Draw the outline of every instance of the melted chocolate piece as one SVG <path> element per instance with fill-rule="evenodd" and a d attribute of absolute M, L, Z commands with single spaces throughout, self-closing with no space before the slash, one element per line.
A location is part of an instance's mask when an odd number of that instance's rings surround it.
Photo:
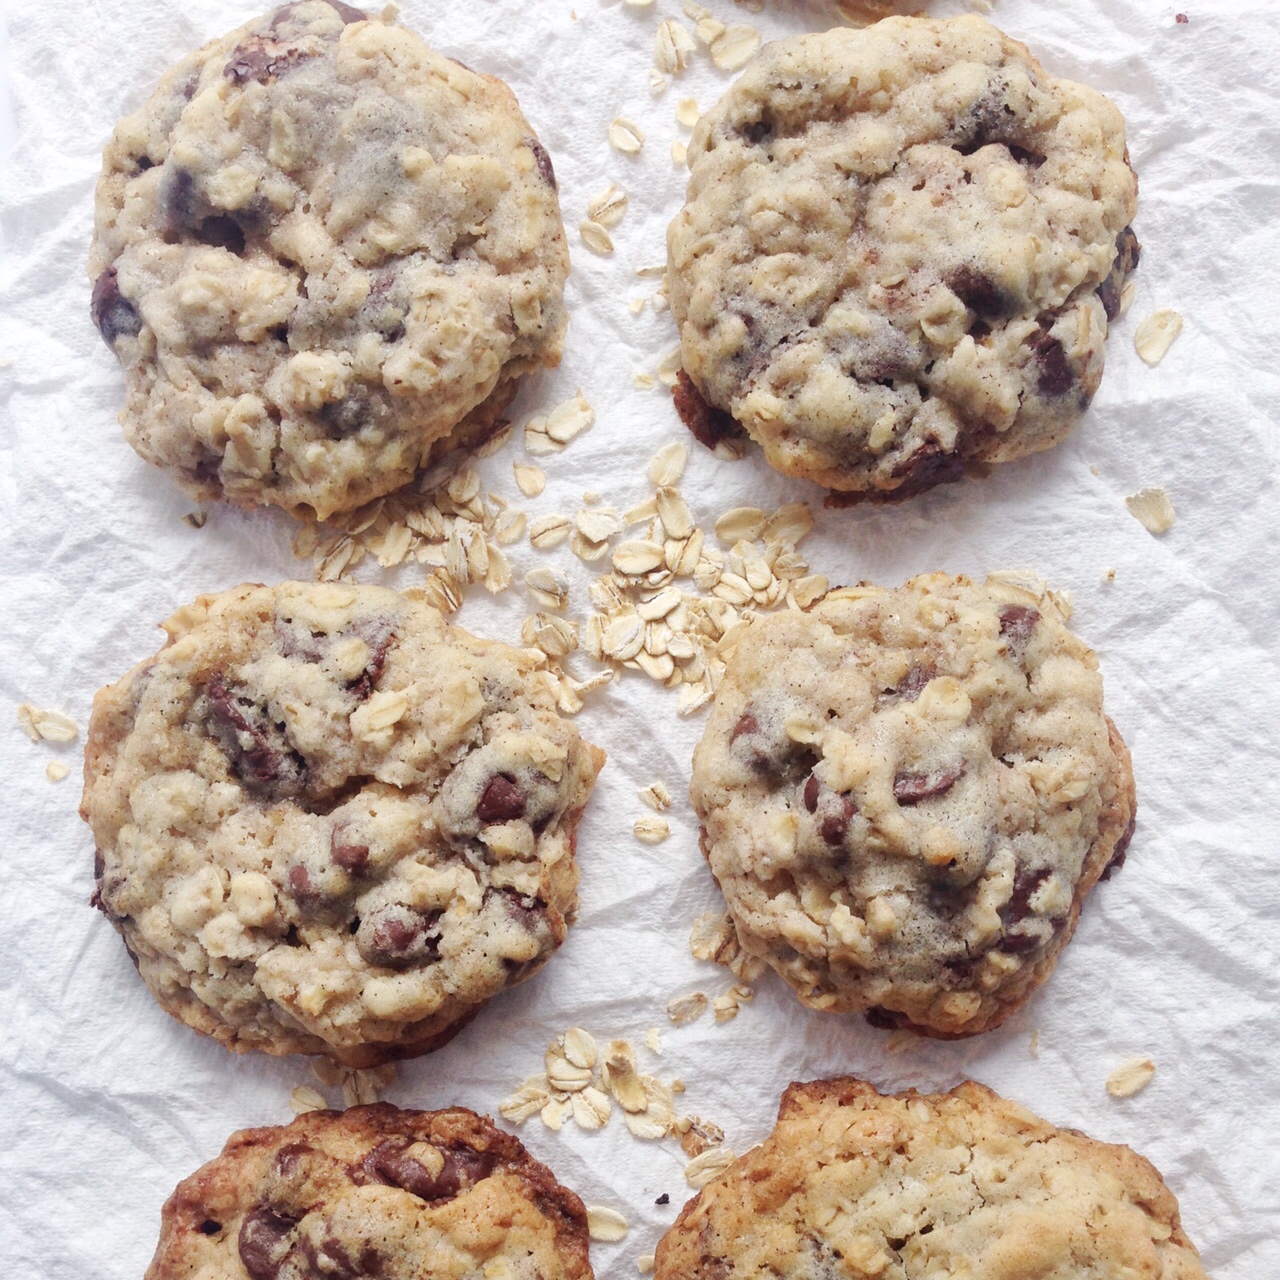
<path fill-rule="evenodd" d="M 932 667 L 921 665 L 916 665 L 911 668 L 892 692 L 904 701 L 913 702 L 917 700 L 927 685 L 934 677 L 936 673 Z"/>
<path fill-rule="evenodd" d="M 301 1240 L 301 1251 L 310 1265 L 310 1270 L 307 1274 L 315 1280 L 357 1280 L 361 1277 L 374 1277 L 382 1274 L 381 1257 L 372 1246 L 366 1246 L 362 1249 L 358 1259 L 353 1259 L 343 1244 L 335 1237 L 331 1235 L 319 1242 L 309 1237 Z"/>
<path fill-rule="evenodd" d="M 682 368 L 677 374 L 677 380 L 673 392 L 673 400 L 678 415 L 697 440 L 706 447 L 713 450 L 722 440 L 743 438 L 745 433 L 739 424 L 726 412 L 709 404 Z"/>
<path fill-rule="evenodd" d="M 1010 649 L 1019 653 L 1032 636 L 1041 616 L 1037 610 L 1029 606 L 1009 605 L 999 610 L 1000 634 L 1006 638 Z"/>
<path fill-rule="evenodd" d="M 820 825 L 820 831 L 824 840 L 829 846 L 836 847 L 842 845 L 852 818 L 858 811 L 856 806 L 847 796 L 838 795 L 833 810 L 824 816 Z"/>
<path fill-rule="evenodd" d="M 803 803 L 810 814 L 816 813 L 821 786 L 816 775 L 810 774 L 803 791 Z"/>
<path fill-rule="evenodd" d="M 104 270 L 95 281 L 91 296 L 91 317 L 107 345 L 113 348 L 120 337 L 136 337 L 142 326 L 140 314 L 131 302 L 120 293 L 116 269 L 113 265 Z"/>
<path fill-rule="evenodd" d="M 314 1149 L 308 1143 L 300 1142 L 287 1144 L 279 1149 L 273 1161 L 274 1168 L 278 1176 L 287 1178 L 296 1173 L 304 1156 L 311 1153 Z"/>
<path fill-rule="evenodd" d="M 368 698 L 383 671 L 388 650 L 397 637 L 390 623 L 382 620 L 378 620 L 368 623 L 359 623 L 351 630 L 368 644 L 372 656 L 359 677 L 347 686 L 360 702 Z"/>
<path fill-rule="evenodd" d="M 1108 321 L 1114 321 L 1120 314 L 1122 288 L 1127 277 L 1140 262 L 1141 248 L 1132 227 L 1126 226 L 1117 239 L 1117 255 L 1111 271 L 1097 291 Z"/>
<path fill-rule="evenodd" d="M 730 746 L 740 737 L 757 733 L 759 727 L 755 717 L 749 713 L 744 713 L 735 724 L 730 736 Z"/>
<path fill-rule="evenodd" d="M 264 85 L 318 55 L 314 53 L 291 47 L 269 47 L 262 37 L 252 37 L 235 49 L 223 69 L 223 76 L 238 85 L 252 81 Z"/>
<path fill-rule="evenodd" d="M 910 806 L 945 794 L 964 776 L 965 770 L 963 765 L 952 768 L 935 770 L 925 774 L 902 772 L 895 777 L 893 786 L 895 798 L 901 806 Z"/>
<path fill-rule="evenodd" d="M 296 794 L 305 784 L 307 769 L 305 759 L 289 745 L 283 726 L 271 721 L 265 709 L 228 686 L 220 672 L 211 679 L 206 690 L 209 705 L 208 724 L 210 732 L 227 755 L 233 771 L 239 780 L 251 789 L 283 795 Z"/>
<path fill-rule="evenodd" d="M 964 476 L 964 462 L 957 453 L 944 451 L 939 441 L 928 439 L 918 449 L 894 468 L 892 474 L 903 481 L 888 495 L 896 499 L 915 495 L 942 484 L 957 482 Z"/>
<path fill-rule="evenodd" d="M 334 863 L 353 874 L 359 875 L 366 869 L 371 849 L 367 844 L 359 843 L 348 838 L 346 833 L 349 829 L 349 823 L 339 822 L 332 829 L 330 839 L 330 855 Z"/>
<path fill-rule="evenodd" d="M 357 945 L 361 955 L 370 964 L 391 968 L 405 968 L 413 965 L 433 962 L 438 959 L 442 911 L 419 911 L 401 904 L 392 904 L 381 908 L 361 921 L 357 936 Z"/>
<path fill-rule="evenodd" d="M 1033 350 L 1038 364 L 1037 388 L 1040 394 L 1049 397 L 1058 397 L 1067 394 L 1075 384 L 1075 377 L 1062 343 L 1045 329 L 1040 329 L 1025 340 L 1025 344 Z"/>
<path fill-rule="evenodd" d="M 497 1162 L 497 1155 L 463 1146 L 441 1151 L 444 1162 L 439 1172 L 434 1175 L 418 1161 L 407 1155 L 405 1143 L 390 1138 L 375 1148 L 365 1160 L 365 1171 L 375 1179 L 400 1188 L 425 1201 L 431 1202 L 452 1199 L 492 1174 Z"/>
<path fill-rule="evenodd" d="M 873 1006 L 864 1011 L 864 1017 L 867 1023 L 874 1028 L 884 1030 L 894 1030 L 898 1028 L 899 1022 L 897 1015 L 879 1006 Z"/>
<path fill-rule="evenodd" d="M 1007 314 L 1011 308 L 1009 300 L 994 280 L 966 265 L 960 265 L 945 276 L 945 283 L 961 300 L 968 308 L 981 315 L 997 317 Z"/>
<path fill-rule="evenodd" d="M 283 1263 L 292 1250 L 286 1239 L 300 1219 L 287 1216 L 264 1204 L 249 1211 L 243 1219 L 238 1238 L 238 1249 L 241 1261 L 252 1280 L 275 1280 Z"/>
<path fill-rule="evenodd" d="M 207 1236 L 212 1236 L 218 1234 L 222 1229 L 222 1224 L 216 1220 L 210 1219 L 206 1219 L 195 1229 L 200 1233 Z"/>
<path fill-rule="evenodd" d="M 553 190 L 557 190 L 557 183 L 551 158 L 546 150 L 536 138 L 530 137 L 525 140 L 526 144 L 533 153 L 538 171 L 543 179 Z"/>
<path fill-rule="evenodd" d="M 1010 934 L 1010 930 L 1034 914 L 1030 906 L 1030 899 L 1051 874 L 1050 868 L 1023 869 L 1016 874 L 1011 899 L 998 911 L 1006 932 L 998 945 L 1004 951 L 1018 954 L 1035 949 L 1042 944 L 1040 938 L 1019 933 Z"/>
<path fill-rule="evenodd" d="M 476 812 L 477 818 L 485 825 L 521 819 L 525 815 L 526 796 L 515 780 L 506 775 L 498 774 L 490 780 L 477 805 Z"/>

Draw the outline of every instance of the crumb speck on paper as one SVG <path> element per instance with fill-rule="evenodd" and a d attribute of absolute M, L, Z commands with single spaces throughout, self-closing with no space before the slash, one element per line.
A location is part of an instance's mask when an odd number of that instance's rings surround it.
<path fill-rule="evenodd" d="M 1159 535 L 1168 531 L 1175 523 L 1176 513 L 1172 503 L 1164 489 L 1159 487 L 1145 487 L 1136 494 L 1125 498 L 1126 506 L 1132 515 L 1152 534 Z"/>
<path fill-rule="evenodd" d="M 1102 580 L 1106 584 L 1112 584 L 1116 581 L 1117 575 L 1117 570 L 1113 565 L 1104 571 Z"/>
<path fill-rule="evenodd" d="M 61 761 L 54 760 L 49 762 L 45 768 L 45 775 L 49 782 L 56 783 L 65 780 L 70 774 L 70 768 Z"/>
<path fill-rule="evenodd" d="M 1178 25 L 1187 25 L 1190 21 L 1189 16 L 1185 13 L 1180 12 L 1175 15 L 1175 23 Z"/>
<path fill-rule="evenodd" d="M 192 528 L 197 530 L 202 528 L 206 525 L 208 517 L 208 513 L 202 510 L 198 510 L 186 514 L 183 518 L 185 523 Z"/>
<path fill-rule="evenodd" d="M 1117 1066 L 1108 1076 L 1106 1082 L 1106 1089 L 1109 1095 L 1116 1098 L 1128 1098 L 1143 1090 L 1151 1081 L 1155 1074 L 1156 1068 L 1152 1058 L 1137 1056 L 1126 1060 Z"/>

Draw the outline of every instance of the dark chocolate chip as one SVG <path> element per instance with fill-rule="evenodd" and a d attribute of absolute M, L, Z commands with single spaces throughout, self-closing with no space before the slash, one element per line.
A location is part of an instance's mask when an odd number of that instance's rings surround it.
<path fill-rule="evenodd" d="M 363 1277 L 375 1277 L 382 1273 L 381 1257 L 375 1249 L 370 1246 L 363 1247 L 358 1258 L 353 1259 L 345 1246 L 332 1234 L 321 1240 L 316 1240 L 308 1236 L 301 1241 L 301 1251 L 311 1266 L 305 1275 L 309 1280 L 358 1280 Z"/>
<path fill-rule="evenodd" d="M 348 837 L 349 823 L 339 822 L 332 829 L 330 839 L 330 855 L 335 864 L 352 873 L 358 875 L 364 872 L 369 861 L 370 847 L 366 844 L 357 842 Z"/>
<path fill-rule="evenodd" d="M 392 968 L 402 968 L 435 961 L 439 953 L 441 911 L 419 911 L 401 904 L 390 904 L 369 914 L 360 923 L 357 935 L 357 945 L 361 955 L 370 964 Z"/>
<path fill-rule="evenodd" d="M 730 414 L 709 404 L 682 368 L 677 374 L 677 380 L 673 392 L 674 405 L 680 418 L 699 442 L 709 449 L 713 449 L 723 440 L 744 438 L 745 432 Z"/>
<path fill-rule="evenodd" d="M 1037 610 L 1029 606 L 1009 605 L 1002 608 L 999 613 L 1000 625 L 1000 634 L 1006 638 L 1011 650 L 1018 652 L 1024 647 L 1031 637 L 1041 616 Z"/>
<path fill-rule="evenodd" d="M 655 1205 L 664 1206 L 670 1204 L 670 1198 L 669 1194 L 665 1192 L 655 1199 Z"/>
<path fill-rule="evenodd" d="M 116 267 L 109 267 L 102 272 L 94 283 L 91 296 L 91 317 L 107 345 L 113 348 L 120 337 L 136 337 L 142 326 L 141 317 L 132 303 L 120 293 Z"/>
<path fill-rule="evenodd" d="M 1006 143 L 1007 150 L 1015 161 L 1033 169 L 1037 169 L 1043 165 L 1045 161 L 1044 155 L 1013 143 Z"/>
<path fill-rule="evenodd" d="M 917 700 L 927 685 L 935 676 L 936 672 L 932 667 L 925 665 L 917 665 L 912 667 L 893 690 L 898 697 L 907 702 L 913 702 Z"/>
<path fill-rule="evenodd" d="M 221 214 L 208 217 L 202 220 L 195 229 L 195 238 L 205 244 L 226 249 L 235 255 L 242 255 L 245 249 L 246 239 L 244 229 L 230 214 Z"/>
<path fill-rule="evenodd" d="M 730 746 L 741 736 L 754 734 L 758 732 L 758 723 L 753 715 L 749 713 L 744 713 L 735 724 L 730 736 Z"/>
<path fill-rule="evenodd" d="M 810 774 L 803 791 L 803 802 L 808 812 L 812 813 L 816 812 L 820 790 L 820 784 L 816 775 Z"/>
<path fill-rule="evenodd" d="M 382 675 L 388 650 L 397 637 L 390 623 L 384 620 L 376 620 L 366 623 L 361 621 L 351 629 L 369 646 L 371 656 L 369 661 L 359 677 L 347 686 L 360 702 L 366 700 Z"/>
<path fill-rule="evenodd" d="M 375 424 L 377 417 L 377 405 L 369 390 L 361 384 L 355 384 L 343 399 L 326 403 L 316 414 L 331 439 L 343 439 L 357 434 L 366 427 Z"/>
<path fill-rule="evenodd" d="M 962 766 L 936 770 L 924 774 L 908 772 L 898 773 L 894 780 L 894 795 L 900 805 L 909 806 L 946 794 L 964 775 L 966 769 Z"/>
<path fill-rule="evenodd" d="M 211 679 L 206 691 L 209 704 L 209 730 L 228 756 L 233 772 L 248 788 L 293 795 L 302 788 L 306 777 L 306 762 L 288 743 L 283 727 L 272 722 L 265 709 L 229 687 L 221 673 Z"/>
<path fill-rule="evenodd" d="M 1000 910 L 1001 919 L 1007 928 L 1024 920 L 1033 913 L 1029 904 L 1032 896 L 1051 875 L 1051 870 L 1043 868 L 1023 869 L 1016 874 L 1013 888 L 1010 899 Z"/>
<path fill-rule="evenodd" d="M 858 812 L 857 807 L 847 796 L 837 795 L 830 811 L 823 816 L 820 826 L 820 832 L 824 840 L 829 846 L 838 847 L 843 843 L 852 817 Z"/>
<path fill-rule="evenodd" d="M 280 1213 L 267 1205 L 259 1205 L 245 1215 L 239 1232 L 238 1249 L 243 1266 L 253 1280 L 275 1280 L 283 1263 L 292 1250 L 286 1239 L 300 1219 Z"/>
<path fill-rule="evenodd" d="M 939 485 L 958 481 L 964 476 L 964 462 L 958 454 L 944 450 L 939 442 L 929 438 L 912 454 L 896 465 L 891 474 L 902 481 L 893 491 L 894 497 L 906 497 L 921 493 Z"/>
<path fill-rule="evenodd" d="M 1075 385 L 1075 376 L 1062 343 L 1045 329 L 1039 329 L 1024 341 L 1034 352 L 1039 368 L 1037 379 L 1037 389 L 1043 396 L 1056 397 L 1065 395 Z"/>
<path fill-rule="evenodd" d="M 222 1229 L 222 1224 L 216 1220 L 210 1219 L 206 1219 L 196 1228 L 199 1233 L 208 1236 L 212 1236 L 218 1234 Z"/>
<path fill-rule="evenodd" d="M 278 1176 L 285 1178 L 291 1177 L 297 1172 L 303 1157 L 314 1150 L 308 1143 L 289 1143 L 278 1150 L 273 1162 L 275 1170 Z"/>
<path fill-rule="evenodd" d="M 1140 246 L 1132 227 L 1126 226 L 1117 239 L 1117 252 L 1111 271 L 1097 291 L 1108 321 L 1113 321 L 1119 316 L 1123 286 L 1128 276 L 1138 265 L 1141 255 Z"/>
<path fill-rule="evenodd" d="M 317 55 L 312 52 L 290 47 L 267 47 L 261 37 L 251 37 L 235 49 L 223 69 L 223 76 L 238 85 L 252 81 L 261 84 L 269 83 Z"/>
<path fill-rule="evenodd" d="M 994 279 L 966 265 L 955 268 L 944 277 L 946 284 L 961 300 L 970 309 L 981 315 L 990 316 L 1003 316 L 1011 310 L 1009 300 Z"/>
<path fill-rule="evenodd" d="M 765 145 L 773 140 L 775 134 L 774 123 L 765 117 L 760 120 L 749 122 L 738 126 L 735 131 L 738 137 L 748 144 L 754 146 Z"/>
<path fill-rule="evenodd" d="M 452 1199 L 490 1175 L 497 1163 L 496 1154 L 489 1152 L 480 1152 L 464 1146 L 441 1152 L 444 1162 L 439 1172 L 434 1175 L 418 1161 L 407 1155 L 405 1144 L 390 1138 L 374 1149 L 366 1159 L 365 1168 L 369 1175 L 391 1185 L 396 1186 L 425 1201 L 438 1201 Z"/>
<path fill-rule="evenodd" d="M 477 805 L 476 814 L 479 820 L 486 825 L 516 820 L 524 817 L 526 800 L 524 793 L 514 779 L 498 773 L 489 781 Z"/>
<path fill-rule="evenodd" d="M 534 155 L 536 166 L 543 179 L 553 190 L 557 189 L 557 183 L 551 158 L 546 150 L 536 138 L 530 137 L 524 140 Z"/>

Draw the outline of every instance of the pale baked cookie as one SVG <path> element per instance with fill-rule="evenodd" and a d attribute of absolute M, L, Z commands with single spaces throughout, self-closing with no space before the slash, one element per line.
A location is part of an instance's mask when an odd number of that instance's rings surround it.
<path fill-rule="evenodd" d="M 392 1280 L 591 1280 L 586 1215 L 582 1202 L 510 1136 L 470 1110 L 412 1111 L 383 1104 L 306 1114 L 286 1126 L 245 1130 L 232 1135 L 222 1153 L 180 1184 L 163 1208 L 160 1240 L 145 1280 L 351 1280 L 363 1276 Z"/>
<path fill-rule="evenodd" d="M 808 611 L 767 614 L 754 620 L 729 663 L 693 763 L 691 797 L 703 825 L 703 847 L 744 949 L 768 962 L 813 1009 L 866 1013 L 873 1023 L 949 1038 L 987 1030 L 1012 1015 L 1050 973 L 1075 928 L 1084 897 L 1108 868 L 1121 862 L 1133 829 L 1135 800 L 1128 750 L 1104 713 L 1096 655 L 1065 628 L 1064 605 L 1041 585 L 1018 575 L 992 575 L 983 586 L 938 573 L 913 579 L 897 590 L 866 586 L 838 590 Z"/>
<path fill-rule="evenodd" d="M 473 637 L 424 604 L 374 586 L 287 583 L 274 588 L 249 585 L 197 600 L 163 624 L 170 640 L 158 654 L 97 695 L 89 729 L 81 811 L 97 843 L 95 902 L 119 930 L 145 982 L 168 1013 L 236 1050 L 326 1054 L 355 1067 L 426 1052 L 449 1040 L 491 996 L 538 970 L 564 939 L 577 907 L 576 827 L 605 757 L 557 713 L 555 685 L 529 652 Z"/>
<path fill-rule="evenodd" d="M 552 165 L 506 85 L 430 50 L 415 34 L 345 4 L 314 0 L 284 6 L 189 55 L 164 77 L 145 104 L 118 124 L 105 153 L 90 261 L 93 318 L 125 369 L 128 399 L 121 419 L 127 439 L 144 458 L 168 470 L 193 497 L 279 505 L 302 515 L 349 510 L 404 483 L 445 444 L 476 444 L 495 428 L 521 373 L 558 363 L 566 321 L 562 296 L 568 261 Z"/>
<path fill-rule="evenodd" d="M 1101 93 L 1048 76 L 1026 49 L 978 17 L 949 20 L 897 17 L 862 30 L 839 29 L 769 44 L 697 126 L 688 149 L 691 170 L 685 207 L 668 229 L 670 296 L 687 380 L 678 408 L 698 396 L 745 428 L 777 470 L 815 481 L 847 498 L 901 497 L 959 477 L 970 464 L 1009 460 L 1058 444 L 1088 405 L 1101 377 L 1108 318 L 1118 314 L 1120 288 L 1139 251 L 1130 229 L 1138 185 L 1127 160 L 1122 115 Z"/>
<path fill-rule="evenodd" d="M 787 1280 L 839 1277 L 895 1280 L 1206 1280 L 1197 1252 L 1182 1230 L 1176 1200 L 1152 1165 L 1127 1147 L 1102 1143 L 1073 1130 L 1060 1130 L 976 1083 L 968 1082 L 943 1095 L 879 1095 L 869 1084 L 846 1078 L 791 1085 L 784 1094 L 774 1131 L 687 1204 L 656 1250 L 655 1280 L 734 1280 L 766 1276 Z"/>

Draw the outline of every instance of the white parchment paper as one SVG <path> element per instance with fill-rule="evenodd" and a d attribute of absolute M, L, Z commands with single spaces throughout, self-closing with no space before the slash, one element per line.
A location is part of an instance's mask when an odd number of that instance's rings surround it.
<path fill-rule="evenodd" d="M 611 757 L 581 830 L 582 914 L 565 947 L 536 979 L 498 999 L 446 1050 L 404 1066 L 386 1096 L 407 1106 L 467 1105 L 490 1113 L 570 1024 L 639 1044 L 647 1027 L 662 1026 L 662 1057 L 640 1050 L 642 1069 L 685 1079 L 687 1109 L 721 1124 L 739 1152 L 767 1133 L 786 1082 L 851 1071 L 887 1087 L 947 1087 L 971 1075 L 1057 1122 L 1133 1146 L 1155 1161 L 1180 1199 L 1187 1228 L 1217 1280 L 1280 1276 L 1280 1039 L 1277 1002 L 1280 835 L 1280 490 L 1276 432 L 1280 417 L 1280 6 L 1273 0 L 1184 0 L 1185 25 L 1162 0 L 998 0 L 992 16 L 1052 69 L 1110 93 L 1124 110 L 1141 189 L 1137 301 L 1111 337 L 1106 376 L 1092 410 L 1064 447 L 891 509 L 821 513 L 806 553 L 834 581 L 899 581 L 915 572 L 1029 566 L 1076 601 L 1075 627 L 1101 654 L 1109 710 L 1134 750 L 1141 818 L 1126 868 L 1096 892 L 1054 978 L 1013 1022 L 976 1040 L 892 1052 L 861 1020 L 808 1013 L 771 977 L 734 1022 L 671 1027 L 662 1009 L 676 993 L 723 990 L 729 975 L 689 956 L 689 924 L 717 901 L 684 792 L 701 718 L 677 720 L 673 696 L 632 675 L 590 703 L 579 724 Z M 8 0 L 9 79 L 18 138 L 5 164 L 0 271 L 0 590 L 0 1011 L 0 1273 L 12 1280 L 140 1277 L 152 1252 L 163 1198 L 240 1126 L 287 1121 L 289 1090 L 311 1079 L 306 1061 L 232 1056 L 163 1015 L 140 984 L 115 933 L 90 907 L 92 842 L 76 815 L 80 746 L 32 745 L 14 724 L 19 701 L 60 708 L 85 725 L 93 691 L 160 645 L 155 623 L 198 592 L 309 573 L 288 551 L 288 520 L 215 508 L 200 531 L 182 523 L 192 504 L 124 444 L 116 423 L 122 377 L 89 321 L 85 259 L 100 152 L 112 125 L 178 56 L 252 16 L 259 4 L 240 0 Z M 575 510 L 589 488 L 623 510 L 648 492 L 643 465 L 661 443 L 686 438 L 664 390 L 638 391 L 631 380 L 675 344 L 670 315 L 626 308 L 654 286 L 633 269 L 664 260 L 664 227 L 680 204 L 684 177 L 669 156 L 679 98 L 710 104 L 729 82 L 703 55 L 657 99 L 648 88 L 655 26 L 680 8 L 561 0 L 407 0 L 401 17 L 441 50 L 510 82 L 554 159 L 574 256 L 566 360 L 521 393 L 518 421 L 582 389 L 600 413 L 596 426 L 546 465 L 547 492 L 522 504 L 532 515 Z M 631 1276 L 688 1194 L 676 1143 L 641 1144 L 615 1118 L 603 1132 L 547 1131 L 535 1117 L 520 1135 L 585 1201 L 619 1207 L 633 1224 L 625 1242 L 592 1248 L 597 1275 Z M 683 490 L 703 525 L 730 505 L 821 499 L 818 491 L 771 473 L 756 456 L 726 464 L 694 446 Z M 631 195 L 611 259 L 591 256 L 575 234 L 588 200 L 613 181 Z M 822 12 L 798 0 L 753 15 L 725 0 L 705 0 L 717 15 L 774 36 L 823 26 Z M 1166 305 L 1184 313 L 1187 327 L 1160 368 L 1147 369 L 1132 350 L 1137 320 Z M 529 599 L 471 592 L 459 621 L 515 643 Z M 650 848 L 633 838 L 638 788 L 658 779 L 677 797 L 670 840 Z M 1157 540 L 1126 512 L 1122 499 L 1146 484 L 1165 486 L 1179 511 L 1174 529 Z M 1135 1053 L 1157 1062 L 1155 1082 L 1129 1101 L 1106 1095 L 1107 1072 Z M 609 149 L 604 130 L 618 113 L 641 123 L 648 142 L 634 159 Z M 510 464 L 525 455 L 518 435 L 482 468 L 488 487 L 517 498 Z M 563 547 L 549 558 L 573 574 L 572 617 L 585 609 L 588 573 Z M 516 577 L 545 558 L 525 544 L 513 554 Z M 72 766 L 69 781 L 46 781 L 48 759 Z"/>

